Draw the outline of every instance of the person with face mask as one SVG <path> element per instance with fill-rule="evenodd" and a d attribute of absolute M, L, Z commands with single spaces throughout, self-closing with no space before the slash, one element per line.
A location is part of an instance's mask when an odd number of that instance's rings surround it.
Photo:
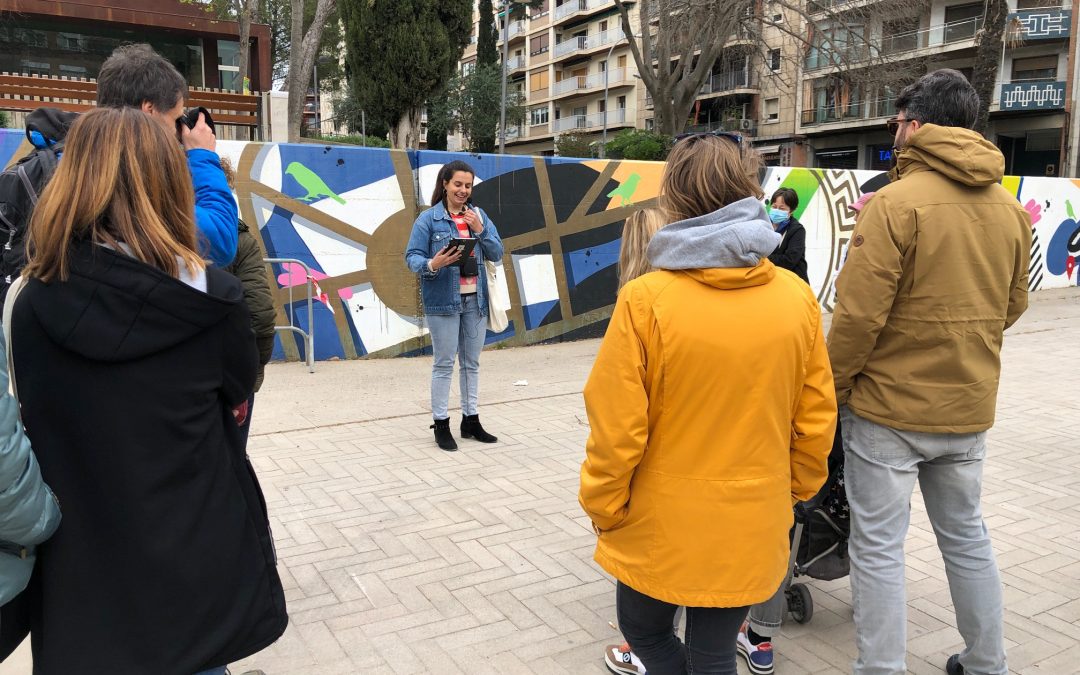
<path fill-rule="evenodd" d="M 776 266 L 790 271 L 809 284 L 805 252 L 806 232 L 804 227 L 793 215 L 798 206 L 798 196 L 794 189 L 788 188 L 780 188 L 772 195 L 769 216 L 775 231 L 783 236 L 780 244 L 774 252 L 769 256 L 769 260 Z"/>

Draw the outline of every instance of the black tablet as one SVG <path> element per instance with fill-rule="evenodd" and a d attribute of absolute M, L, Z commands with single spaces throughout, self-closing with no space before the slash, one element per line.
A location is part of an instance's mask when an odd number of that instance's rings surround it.
<path fill-rule="evenodd" d="M 447 245 L 447 249 L 456 249 L 461 251 L 461 256 L 456 264 L 460 266 L 466 258 L 470 256 L 478 240 L 474 238 L 452 238 Z"/>

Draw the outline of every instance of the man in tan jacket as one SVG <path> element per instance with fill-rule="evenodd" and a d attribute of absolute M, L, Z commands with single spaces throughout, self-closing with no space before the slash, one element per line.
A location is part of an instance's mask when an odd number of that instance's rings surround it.
<path fill-rule="evenodd" d="M 858 654 L 854 667 L 855 675 L 889 675 L 906 673 L 906 610 L 903 551 L 913 488 L 918 479 L 945 564 L 958 626 L 967 648 L 945 664 L 949 675 L 995 675 L 1007 673 L 1003 637 L 1002 588 L 980 502 L 986 431 L 994 422 L 1003 332 L 1026 310 L 1031 234 L 1030 217 L 1000 184 L 1005 164 L 1000 150 L 973 130 L 980 101 L 970 83 L 957 71 L 939 69 L 903 90 L 896 102 L 897 116 L 890 122 L 898 155 L 892 183 L 878 191 L 862 212 L 849 247 L 847 261 L 837 280 L 837 304 L 828 341 L 846 449 L 846 484 L 852 512 L 851 574 Z"/>

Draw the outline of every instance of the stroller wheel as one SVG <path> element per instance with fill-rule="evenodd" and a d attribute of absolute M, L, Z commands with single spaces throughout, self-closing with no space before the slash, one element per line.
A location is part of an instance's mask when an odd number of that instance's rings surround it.
<path fill-rule="evenodd" d="M 785 593 L 787 604 L 787 608 L 792 617 L 795 622 L 802 624 L 808 623 L 811 619 L 813 614 L 813 600 L 808 587 L 800 583 L 796 583 L 789 586 Z"/>

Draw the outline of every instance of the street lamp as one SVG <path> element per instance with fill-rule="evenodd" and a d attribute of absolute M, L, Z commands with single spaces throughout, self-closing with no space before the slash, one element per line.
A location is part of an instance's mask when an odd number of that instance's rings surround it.
<path fill-rule="evenodd" d="M 609 49 L 605 62 L 604 77 L 604 98 L 603 96 L 604 109 L 602 115 L 602 139 L 599 151 L 599 158 L 604 160 L 606 153 L 607 131 L 608 92 L 609 82 L 610 60 L 614 49 L 622 40 L 630 38 L 640 38 L 643 36 L 635 35 L 629 35 L 623 34 L 621 37 L 614 41 Z"/>

